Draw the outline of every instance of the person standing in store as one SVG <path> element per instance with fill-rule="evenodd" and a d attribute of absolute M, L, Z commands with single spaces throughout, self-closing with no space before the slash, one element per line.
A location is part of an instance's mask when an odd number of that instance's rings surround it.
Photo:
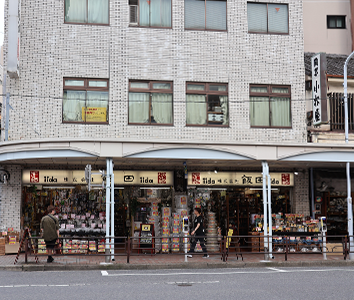
<path fill-rule="evenodd" d="M 192 257 L 193 256 L 189 253 L 194 253 L 194 250 L 197 243 L 199 241 L 204 254 L 202 258 L 207 258 L 210 256 L 207 254 L 207 250 L 204 242 L 205 238 L 204 228 L 203 223 L 203 219 L 201 215 L 201 208 L 195 208 L 194 211 L 195 217 L 194 224 L 194 228 L 192 232 L 191 231 L 191 235 L 197 235 L 191 243 L 191 249 L 188 253 L 188 257 Z"/>
<path fill-rule="evenodd" d="M 47 262 L 51 264 L 54 260 L 55 259 L 51 256 L 54 252 L 54 249 L 55 245 L 58 240 L 59 236 L 59 224 L 58 220 L 55 216 L 54 218 L 55 211 L 55 207 L 52 205 L 50 205 L 47 210 L 48 214 L 41 219 L 40 228 L 41 228 L 42 236 L 45 242 L 48 256 Z"/>

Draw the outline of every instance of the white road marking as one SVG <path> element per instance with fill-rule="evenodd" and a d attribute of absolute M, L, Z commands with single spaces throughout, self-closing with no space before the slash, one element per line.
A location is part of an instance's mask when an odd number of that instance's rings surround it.
<path fill-rule="evenodd" d="M 87 286 L 91 284 L 64 284 L 62 285 L 12 285 L 0 286 L 0 288 L 5 288 L 22 287 L 64 287 L 77 286 L 81 285 L 82 286 Z"/>
<path fill-rule="evenodd" d="M 136 276 L 142 277 L 143 276 L 170 276 L 191 275 L 200 275 L 204 276 L 209 275 L 213 276 L 218 275 L 222 275 L 245 274 L 275 274 L 274 271 L 278 272 L 287 273 L 310 272 L 328 272 L 339 271 L 354 272 L 354 269 L 285 269 L 287 270 L 276 268 L 272 268 L 268 267 L 269 271 L 245 271 L 223 272 L 211 272 L 201 273 L 193 272 L 189 273 L 185 272 L 177 273 L 132 273 L 114 274 L 110 274 L 106 271 L 100 271 L 105 273 L 101 276 L 113 277 Z M 174 282 L 165 282 L 168 284 L 177 284 Z"/>
<path fill-rule="evenodd" d="M 268 267 L 267 269 L 279 272 L 288 272 L 288 271 L 275 268 Z"/>

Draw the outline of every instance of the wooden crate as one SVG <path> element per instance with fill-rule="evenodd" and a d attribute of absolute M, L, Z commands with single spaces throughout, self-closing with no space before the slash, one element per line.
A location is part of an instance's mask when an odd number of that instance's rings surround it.
<path fill-rule="evenodd" d="M 5 254 L 5 238 L 0 238 L 0 256 L 6 255 Z"/>

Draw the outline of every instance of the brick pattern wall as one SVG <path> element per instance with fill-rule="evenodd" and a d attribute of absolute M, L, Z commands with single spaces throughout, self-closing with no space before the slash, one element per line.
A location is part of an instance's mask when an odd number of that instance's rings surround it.
<path fill-rule="evenodd" d="M 16 112 L 10 111 L 9 140 L 65 137 L 86 138 L 102 137 L 118 139 L 148 140 L 152 139 L 198 141 L 210 143 L 223 141 L 275 143 L 300 143 L 306 141 L 306 132 L 304 92 L 304 78 L 302 12 L 302 0 L 268 0 L 272 3 L 289 3 L 289 35 L 249 34 L 247 24 L 247 0 L 227 2 L 227 32 L 184 30 L 184 0 L 172 0 L 172 29 L 161 29 L 129 27 L 127 0 L 110 0 L 110 26 L 102 26 L 64 24 L 64 1 L 52 0 L 43 1 L 27 0 L 21 2 L 21 20 L 20 79 L 7 79 L 7 91 L 12 94 L 10 101 Z M 109 125 L 62 124 L 63 77 L 110 78 Z M 174 119 L 173 126 L 138 126 L 128 125 L 128 79 L 173 80 Z M 229 83 L 229 128 L 186 127 L 185 85 L 186 81 L 215 82 Z M 250 128 L 249 113 L 249 84 L 268 84 L 291 85 L 292 129 L 260 129 Z M 7 20 L 8 4 L 6 0 L 5 11 L 5 24 Z M 5 66 L 7 57 L 6 33 L 5 38 Z"/>
<path fill-rule="evenodd" d="M 20 214 L 21 206 L 21 170 L 22 170 L 20 166 L 12 165 L 13 166 L 0 167 L 6 169 L 10 174 L 10 179 L 7 185 L 0 184 L 0 228 L 4 227 L 6 229 L 12 227 L 16 230 L 20 230 L 20 224 L 21 212 Z"/>
<path fill-rule="evenodd" d="M 293 203 L 293 212 L 299 214 L 305 214 L 305 216 L 309 216 L 310 214 L 310 202 L 309 187 L 309 174 L 308 170 L 304 170 L 306 171 L 298 172 L 298 175 L 295 175 L 294 189 L 293 198 L 294 196 Z"/>

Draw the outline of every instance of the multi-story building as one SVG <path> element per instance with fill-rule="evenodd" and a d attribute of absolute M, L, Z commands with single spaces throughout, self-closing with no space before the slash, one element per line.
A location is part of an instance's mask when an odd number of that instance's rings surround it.
<path fill-rule="evenodd" d="M 6 92 L 10 94 L 8 115 L 2 118 L 2 141 L 0 145 L 0 166 L 8 180 L 0 185 L 0 226 L 19 229 L 29 225 L 34 229 L 45 207 L 50 201 L 61 208 L 61 219 L 71 218 L 72 214 L 96 218 L 102 210 L 102 191 L 97 190 L 87 195 L 98 203 L 94 205 L 83 203 L 87 193 L 82 186 L 85 166 L 91 163 L 93 170 L 105 169 L 107 158 L 113 158 L 116 184 L 115 199 L 117 212 L 116 234 L 125 234 L 132 214 L 139 221 L 145 221 L 145 206 L 136 200 L 152 196 L 168 206 L 175 206 L 176 195 L 184 195 L 203 204 L 218 215 L 219 226 L 227 226 L 230 221 L 236 222 L 241 233 L 247 233 L 252 227 L 249 215 L 262 213 L 262 162 L 268 162 L 272 178 L 274 212 L 310 215 L 309 168 L 328 163 L 321 155 L 332 149 L 331 145 L 307 144 L 303 18 L 303 6 L 300 0 L 238 1 L 205 1 L 183 0 L 172 1 L 68 0 L 63 1 L 7 0 L 5 6 L 5 48 Z M 92 176 L 95 184 L 101 178 Z M 345 146 L 337 150 L 347 153 Z"/>

